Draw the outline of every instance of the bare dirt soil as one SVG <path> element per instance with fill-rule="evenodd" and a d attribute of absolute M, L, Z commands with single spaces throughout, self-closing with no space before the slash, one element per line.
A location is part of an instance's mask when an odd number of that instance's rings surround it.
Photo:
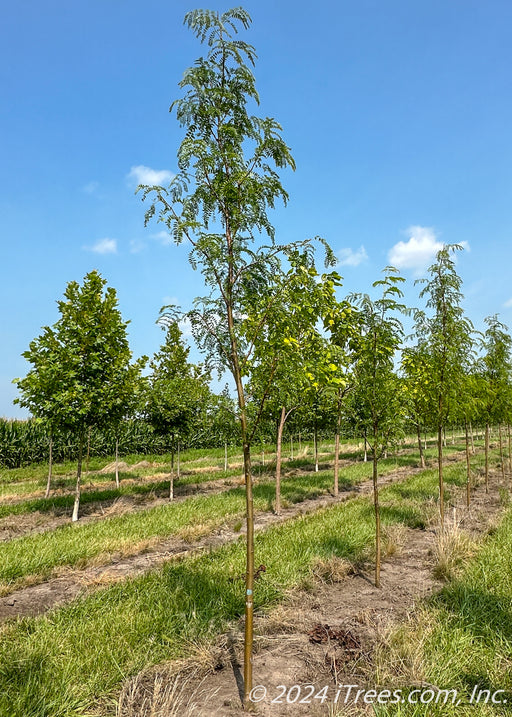
<path fill-rule="evenodd" d="M 60 568 L 52 579 L 14 591 L 0 598 L 0 622 L 20 616 L 35 616 L 107 584 L 137 576 L 173 559 L 197 552 L 207 550 L 237 539 L 245 530 L 234 531 L 232 525 L 226 524 L 220 528 L 197 539 L 186 540 L 181 537 L 174 537 L 164 540 L 149 541 L 139 548 L 137 553 L 129 556 L 116 555 L 105 557 L 103 565 L 98 565 L 100 558 L 96 559 L 95 565 L 84 569 Z M 372 481 L 365 481 L 349 491 L 340 491 L 339 496 L 325 495 L 315 499 L 310 499 L 283 509 L 280 516 L 266 512 L 256 514 L 255 529 L 262 530 L 269 526 L 292 518 L 299 514 L 317 510 L 360 495 L 369 495 L 372 490 Z M 378 480 L 381 487 L 398 480 L 403 480 L 420 469 L 402 467 Z M 117 513 L 122 512 L 123 500 L 126 510 L 133 510 L 132 502 L 123 497 Z M 98 519 L 98 515 L 92 515 L 80 521 Z M 150 505 L 169 502 L 160 498 Z M 196 484 L 200 488 L 205 488 L 204 484 Z M 218 485 L 217 490 L 223 489 Z"/>
<path fill-rule="evenodd" d="M 443 583 L 434 578 L 434 557 L 437 527 L 433 526 L 425 530 L 405 528 L 395 554 L 384 561 L 381 573 L 382 588 L 375 588 L 372 565 L 332 583 L 316 580 L 313 589 L 293 591 L 284 604 L 256 618 L 256 636 L 253 663 L 253 686 L 258 686 L 255 696 L 262 699 L 253 706 L 255 714 L 270 717 L 307 714 L 327 716 L 357 714 L 374 714 L 372 705 L 354 704 L 352 697 L 356 689 L 374 689 L 372 661 L 376 648 L 384 642 L 389 631 L 413 612 L 418 602 L 440 589 Z M 242 717 L 242 626 L 241 622 L 205 654 L 197 654 L 181 664 L 176 663 L 147 670 L 128 681 L 124 686 L 119 700 L 118 717 L 175 717 Z M 493 473 L 489 495 L 481 484 L 474 493 L 471 508 L 465 508 L 463 491 L 454 499 L 455 509 L 447 513 L 446 521 L 480 539 L 499 519 L 503 510 L 501 476 Z M 347 698 L 347 685 L 355 685 L 350 694 Z"/>

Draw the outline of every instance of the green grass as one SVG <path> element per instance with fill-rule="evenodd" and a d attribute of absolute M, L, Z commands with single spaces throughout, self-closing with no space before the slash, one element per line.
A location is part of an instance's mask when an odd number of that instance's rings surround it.
<path fill-rule="evenodd" d="M 112 554 L 118 552 L 130 552 L 130 546 L 135 543 L 169 537 L 192 525 L 205 525 L 208 531 L 212 531 L 226 520 L 234 521 L 245 513 L 245 489 L 234 488 L 221 493 L 187 498 L 183 500 L 82 524 L 70 524 L 45 532 L 18 538 L 0 544 L 0 590 L 13 589 L 29 576 L 34 580 L 43 580 L 49 577 L 53 569 L 63 565 L 82 567 L 93 558 L 102 562 L 108 562 Z M 282 502 L 297 503 L 324 494 L 332 488 L 333 478 L 331 470 L 282 479 Z M 340 489 L 348 489 L 371 475 L 371 464 L 357 463 L 345 468 L 340 476 Z M 275 494 L 274 481 L 256 483 L 254 489 L 255 511 L 271 510 Z M 382 461 L 382 474 L 395 470 L 395 460 Z"/>
<path fill-rule="evenodd" d="M 427 603 L 414 620 L 400 628 L 393 637 L 389 653 L 384 653 L 384 659 L 390 668 L 399 664 L 417 664 L 421 673 L 414 676 L 443 689 L 457 689 L 459 705 L 402 705 L 399 713 L 393 708 L 379 708 L 376 712 L 379 716 L 401 714 L 410 717 L 446 715 L 511 715 L 512 707 L 512 512 L 509 508 L 498 529 L 486 539 L 481 549 L 462 574 Z M 507 700 L 507 704 L 493 705 L 484 702 L 485 692 L 479 704 L 468 704 L 476 684 L 479 690 L 489 690 L 492 695 L 498 690 L 504 690 L 496 699 Z"/>
<path fill-rule="evenodd" d="M 5 717 L 67 717 L 86 714 L 93 705 L 116 693 L 122 681 L 147 666 L 186 655 L 190 644 L 210 640 L 244 612 L 243 582 L 239 577 L 245 570 L 245 546 L 242 540 L 208 554 L 174 563 L 142 577 L 102 590 L 42 617 L 24 620 L 0 628 L 0 716 Z M 256 536 L 256 560 L 265 564 L 267 569 L 258 586 L 255 597 L 256 610 L 270 607 L 282 599 L 287 590 L 308 580 L 312 563 L 318 558 L 325 559 L 333 555 L 356 561 L 362 559 L 373 539 L 374 527 L 371 500 L 356 499 L 271 528 Z M 418 504 L 382 516 L 384 525 L 401 521 L 415 526 L 422 506 Z"/>

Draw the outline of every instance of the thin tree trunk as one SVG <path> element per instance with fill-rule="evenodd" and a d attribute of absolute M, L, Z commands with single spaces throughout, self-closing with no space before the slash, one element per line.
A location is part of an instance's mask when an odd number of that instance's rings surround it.
<path fill-rule="evenodd" d="M 45 498 L 48 498 L 50 493 L 52 475 L 53 461 L 53 437 L 50 433 L 49 442 L 49 466 L 47 482 L 45 494 Z"/>
<path fill-rule="evenodd" d="M 298 435 L 299 449 L 299 454 L 301 451 L 301 435 L 300 431 Z"/>
<path fill-rule="evenodd" d="M 487 494 L 489 491 L 489 435 L 490 431 L 489 427 L 489 423 L 486 423 L 485 426 L 485 489 Z"/>
<path fill-rule="evenodd" d="M 419 422 L 416 424 L 417 430 L 417 435 L 419 451 L 420 459 L 420 468 L 424 469 L 426 467 L 423 448 L 422 443 L 421 434 L 421 430 Z"/>
<path fill-rule="evenodd" d="M 376 438 L 374 434 L 374 444 L 372 449 L 373 467 L 372 475 L 373 481 L 374 504 L 375 520 L 375 545 L 376 551 L 375 574 L 375 584 L 378 589 L 380 585 L 381 553 L 380 524 L 380 512 L 378 486 L 378 466 L 377 453 Z"/>
<path fill-rule="evenodd" d="M 512 473 L 512 444 L 511 429 L 510 424 L 507 424 L 508 443 L 509 473 Z"/>
<path fill-rule="evenodd" d="M 90 425 L 88 429 L 87 439 L 87 443 L 86 464 L 86 472 L 88 475 L 89 471 L 89 467 L 90 449 L 91 429 Z"/>
<path fill-rule="evenodd" d="M 116 487 L 118 488 L 120 487 L 119 474 L 119 443 L 118 438 L 116 435 L 115 448 L 115 473 Z"/>
<path fill-rule="evenodd" d="M 276 487 L 275 508 L 275 512 L 278 516 L 281 512 L 281 471 L 282 449 L 282 438 L 286 415 L 286 410 L 285 406 L 282 406 L 278 429 L 276 445 Z"/>
<path fill-rule="evenodd" d="M 336 424 L 335 439 L 334 473 L 334 495 L 338 497 L 339 491 L 339 463 L 340 441 L 341 413 L 341 397 L 342 396 L 338 395 L 338 412 Z"/>
<path fill-rule="evenodd" d="M 470 454 L 469 445 L 468 424 L 465 420 L 465 443 L 466 461 L 467 473 L 466 496 L 466 500 L 467 506 L 469 509 L 471 497 L 471 475 Z"/>
<path fill-rule="evenodd" d="M 293 439 L 293 435 L 291 435 L 290 438 L 290 449 L 291 447 L 290 456 L 291 460 L 295 459 L 294 458 L 294 454 Z"/>
<path fill-rule="evenodd" d="M 503 482 L 505 481 L 505 469 L 504 456 L 503 447 L 502 430 L 502 426 L 500 422 L 499 424 L 499 442 L 500 458 L 502 478 Z"/>
<path fill-rule="evenodd" d="M 264 445 L 262 445 L 262 465 L 265 466 L 265 452 Z"/>
<path fill-rule="evenodd" d="M 172 434 L 171 455 L 171 472 L 170 476 L 169 495 L 169 499 L 171 502 L 174 498 L 174 434 Z"/>
<path fill-rule="evenodd" d="M 228 452 L 227 441 L 225 441 L 224 446 L 224 471 L 227 472 L 228 470 Z"/>
<path fill-rule="evenodd" d="M 472 424 L 470 421 L 469 426 L 470 430 L 470 434 L 472 450 L 472 454 L 475 455 L 475 448 L 473 432 Z"/>
<path fill-rule="evenodd" d="M 366 435 L 366 431 L 365 429 L 364 436 L 364 461 L 366 464 L 367 460 L 367 442 Z"/>
<path fill-rule="evenodd" d="M 315 472 L 319 472 L 318 450 L 318 434 L 317 419 L 315 414 L 314 433 L 314 441 L 315 463 Z"/>
<path fill-rule="evenodd" d="M 178 437 L 177 448 L 177 479 L 180 479 L 181 475 L 180 468 L 180 441 Z"/>
<path fill-rule="evenodd" d="M 72 516 L 72 522 L 76 522 L 78 520 L 78 516 L 80 500 L 81 477 L 82 471 L 82 461 L 83 453 L 84 435 L 84 431 L 81 429 L 79 437 L 79 450 L 77 470 L 77 475 L 75 491 L 75 495 L 73 511 Z"/>
<path fill-rule="evenodd" d="M 438 468 L 439 490 L 439 503 L 441 528 L 444 528 L 444 491 L 443 468 L 443 427 L 440 423 L 438 426 Z"/>

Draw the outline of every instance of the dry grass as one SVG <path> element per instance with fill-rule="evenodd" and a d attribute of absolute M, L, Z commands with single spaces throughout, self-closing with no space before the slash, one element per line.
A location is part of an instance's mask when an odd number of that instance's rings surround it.
<path fill-rule="evenodd" d="M 388 557 L 400 554 L 407 540 L 408 530 L 409 530 L 405 524 L 401 523 L 386 526 L 382 532 L 381 541 L 382 557 Z"/>
<path fill-rule="evenodd" d="M 468 560 L 476 554 L 477 545 L 467 532 L 461 529 L 454 515 L 454 519 L 450 522 L 446 522 L 444 528 L 439 528 L 437 535 L 433 553 L 435 563 L 433 571 L 436 578 L 441 580 L 448 581 L 454 579 L 459 571 Z"/>
<path fill-rule="evenodd" d="M 319 581 L 331 584 L 342 582 L 346 577 L 354 572 L 354 567 L 350 561 L 338 557 L 333 555 L 327 558 L 317 558 L 313 564 L 312 569 L 313 576 Z"/>

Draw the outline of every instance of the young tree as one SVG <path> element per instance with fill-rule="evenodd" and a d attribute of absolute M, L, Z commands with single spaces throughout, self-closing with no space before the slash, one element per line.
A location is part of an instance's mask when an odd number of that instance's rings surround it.
<path fill-rule="evenodd" d="M 247 538 L 244 669 L 245 703 L 252 687 L 252 653 L 254 582 L 254 524 L 251 463 L 251 443 L 256 427 L 249 425 L 245 386 L 253 343 L 241 326 L 257 293 L 264 290 L 277 264 L 277 257 L 284 248 L 275 243 L 274 230 L 267 213 L 279 199 L 286 202 L 287 196 L 276 170 L 295 166 L 290 150 L 281 136 L 281 127 L 273 118 L 253 116 L 250 111 L 259 101 L 252 69 L 256 55 L 252 46 L 236 37 L 239 26 L 247 30 L 252 19 L 243 8 L 234 8 L 222 14 L 208 10 L 196 10 L 186 14 L 185 23 L 206 47 L 206 53 L 185 73 L 180 85 L 186 94 L 171 105 L 186 133 L 178 151 L 178 172 L 168 187 L 148 186 L 143 188 L 143 199 L 151 198 L 151 205 L 146 214 L 146 222 L 156 215 L 166 226 L 177 245 L 186 240 L 191 247 L 190 261 L 203 275 L 209 295 L 196 300 L 195 309 L 189 313 L 197 343 L 217 364 L 221 372 L 227 369 L 231 373 L 236 389 L 243 451 L 246 494 Z M 270 239 L 269 247 L 261 243 L 262 234 Z M 268 320 L 263 313 L 262 324 Z"/>
<path fill-rule="evenodd" d="M 425 284 L 420 294 L 420 298 L 427 297 L 426 306 L 433 311 L 429 318 L 423 311 L 416 312 L 415 322 L 418 338 L 428 346 L 428 352 L 425 357 L 429 381 L 424 387 L 430 411 L 437 429 L 440 524 L 444 526 L 443 436 L 444 429 L 451 413 L 455 413 L 464 379 L 465 372 L 471 356 L 473 325 L 465 317 L 460 303 L 463 297 L 461 291 L 462 281 L 456 272 L 452 253 L 463 248 L 457 245 L 446 245 L 436 254 L 436 261 L 429 269 L 430 279 L 419 280 Z"/>
<path fill-rule="evenodd" d="M 351 339 L 350 343 L 353 354 L 352 370 L 354 378 L 354 390 L 350 393 L 348 403 L 356 420 L 365 433 L 371 449 L 373 466 L 372 474 L 376 530 L 375 537 L 376 552 L 375 575 L 375 587 L 380 587 L 381 544 L 380 537 L 380 513 L 378 483 L 378 462 L 393 439 L 402 431 L 401 420 L 403 403 L 399 380 L 394 371 L 394 359 L 403 339 L 403 328 L 396 312 L 406 312 L 405 306 L 398 301 L 403 295 L 397 284 L 405 280 L 397 275 L 394 267 L 387 267 L 385 279 L 375 282 L 373 286 L 383 286 L 382 297 L 374 301 L 367 295 L 355 295 L 349 299 L 355 302 L 358 309 L 359 335 Z"/>
<path fill-rule="evenodd" d="M 512 340 L 505 325 L 499 321 L 497 315 L 486 317 L 487 328 L 484 334 L 481 343 L 483 354 L 479 362 L 480 387 L 482 399 L 482 405 L 485 422 L 485 480 L 486 492 L 488 492 L 489 478 L 489 441 L 490 425 L 494 422 L 502 422 L 507 416 L 508 401 L 512 374 L 512 365 L 511 356 Z"/>
<path fill-rule="evenodd" d="M 65 292 L 65 299 L 58 302 L 60 317 L 53 327 L 44 327 L 42 336 L 35 340 L 24 355 L 33 366 L 26 378 L 17 382 L 23 397 L 20 402 L 31 407 L 39 406 L 38 410 L 52 416 L 52 424 L 71 429 L 77 433 L 79 446 L 75 498 L 72 521 L 78 520 L 83 451 L 86 433 L 90 427 L 105 427 L 117 422 L 126 412 L 135 378 L 140 370 L 141 362 L 130 365 L 131 355 L 126 332 L 127 322 L 123 321 L 117 305 L 117 297 L 114 288 L 104 289 L 106 282 L 96 270 L 85 275 L 82 288 L 76 281 L 68 283 Z M 36 394 L 34 386 L 53 386 L 50 404 L 45 393 Z M 40 380 L 38 371 L 43 367 Z"/>
<path fill-rule="evenodd" d="M 202 366 L 196 366 L 188 362 L 189 349 L 182 339 L 182 334 L 177 320 L 166 306 L 166 321 L 162 327 L 166 330 L 165 342 L 150 363 L 151 374 L 147 377 L 146 402 L 144 412 L 158 435 L 171 435 L 171 468 L 169 498 L 174 499 L 174 454 L 180 440 L 190 435 L 198 425 L 198 421 L 209 398 L 210 392 L 208 385 L 210 377 L 209 372 L 204 372 Z"/>

